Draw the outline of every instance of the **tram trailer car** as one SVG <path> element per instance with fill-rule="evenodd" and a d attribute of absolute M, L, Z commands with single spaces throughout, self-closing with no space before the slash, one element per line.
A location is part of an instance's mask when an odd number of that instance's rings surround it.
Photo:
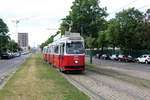
<path fill-rule="evenodd" d="M 54 56 L 53 49 L 53 43 L 52 43 L 48 45 L 49 49 L 48 47 L 48 62 L 51 64 L 55 63 L 53 61 Z"/>
<path fill-rule="evenodd" d="M 43 49 L 43 58 L 46 62 L 47 60 L 47 54 L 48 46 L 45 46 Z"/>
<path fill-rule="evenodd" d="M 83 71 L 85 70 L 85 54 L 84 45 L 84 41 L 83 37 L 81 37 L 79 33 L 72 33 L 68 34 L 65 34 L 65 35 L 58 38 L 57 36 L 56 40 L 54 37 L 54 42 L 48 45 L 48 47 L 46 48 L 48 52 L 47 51 L 48 61 L 49 63 L 58 68 L 59 68 L 60 71 L 70 71 L 74 70 Z"/>

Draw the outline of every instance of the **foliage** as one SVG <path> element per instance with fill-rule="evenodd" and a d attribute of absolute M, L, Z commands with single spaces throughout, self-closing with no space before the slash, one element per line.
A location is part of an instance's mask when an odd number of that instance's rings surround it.
<path fill-rule="evenodd" d="M 110 19 L 108 22 L 107 35 L 107 39 L 109 43 L 109 46 L 112 47 L 113 47 L 113 49 L 118 46 L 118 41 L 117 40 L 119 32 L 118 27 L 119 27 L 117 22 L 116 19 Z"/>
<path fill-rule="evenodd" d="M 106 11 L 106 9 L 104 8 L 100 8 L 99 5 L 99 0 L 75 0 L 75 2 L 74 2 L 72 7 L 71 8 L 70 16 L 71 18 L 72 23 L 73 21 L 73 25 L 72 29 L 73 31 L 81 33 L 84 37 L 85 36 L 97 37 L 99 35 L 97 34 L 99 31 L 103 31 L 105 28 L 105 24 L 106 22 L 104 18 L 107 16 Z"/>
<path fill-rule="evenodd" d="M 9 32 L 7 25 L 2 21 L 4 20 L 0 19 L 0 52 L 5 52 L 7 49 L 8 42 L 10 38 L 8 34 L 8 30 Z"/>
<path fill-rule="evenodd" d="M 69 29 L 69 26 L 73 27 L 72 28 L 71 32 L 77 32 L 81 33 L 82 36 L 85 37 L 86 46 L 92 48 L 94 48 L 93 47 L 93 43 L 90 43 L 88 42 L 96 40 L 97 36 L 98 38 L 98 33 L 99 31 L 103 31 L 105 30 L 107 26 L 107 21 L 106 23 L 105 17 L 107 16 L 106 9 L 107 8 L 100 8 L 99 4 L 99 0 L 76 0 L 73 2 L 73 6 L 71 7 L 71 11 L 70 11 L 68 16 L 66 16 L 61 24 L 60 29 L 63 35 L 65 32 L 65 31 Z M 97 46 L 98 45 L 94 45 L 96 48 Z M 90 39 L 92 40 L 89 41 L 89 39 Z M 94 43 L 95 43 L 96 41 Z"/>
<path fill-rule="evenodd" d="M 139 40 L 139 46 L 140 48 L 137 48 L 140 49 L 141 48 L 142 49 L 150 49 L 150 9 L 147 9 L 146 13 L 144 15 L 144 21 L 138 25 L 137 30 L 137 36 Z"/>
<path fill-rule="evenodd" d="M 138 33 L 137 34 L 139 44 L 138 47 L 140 47 L 136 49 L 150 49 L 150 23 L 148 22 L 142 22 L 144 23 L 140 23 L 137 28 Z"/>
<path fill-rule="evenodd" d="M 98 47 L 101 48 L 102 52 L 105 46 L 106 48 L 108 45 L 108 41 L 107 36 L 108 32 L 106 31 L 101 31 L 101 33 L 100 31 L 97 39 Z"/>
<path fill-rule="evenodd" d="M 17 44 L 14 40 L 10 40 L 7 46 L 7 49 L 11 52 L 15 52 L 22 51 L 22 50 L 18 44 L 18 42 Z"/>
<path fill-rule="evenodd" d="M 139 50 L 150 49 L 150 9 L 147 10 L 145 14 L 144 14 L 140 11 L 139 10 L 134 8 L 130 8 L 125 10 L 123 10 L 116 14 L 115 18 L 111 19 L 108 21 L 105 20 L 106 15 L 107 17 L 106 8 L 100 8 L 99 5 L 99 0 L 76 0 L 73 2 L 73 6 L 72 6 L 68 16 L 66 16 L 60 26 L 60 30 L 61 34 L 65 34 L 65 31 L 68 31 L 70 26 L 72 27 L 71 32 L 79 32 L 85 39 L 85 44 L 86 48 L 91 48 L 89 49 L 97 48 L 101 48 L 102 51 L 104 47 L 113 47 L 114 50 L 116 46 L 117 47 L 121 48 L 121 50 Z M 45 45 L 44 46 L 49 44 L 48 39 L 46 42 L 41 45 Z"/>
<path fill-rule="evenodd" d="M 40 47 L 43 51 L 43 49 L 44 47 L 48 45 L 48 44 L 53 42 L 53 36 L 49 38 L 48 39 L 48 40 L 41 44 Z"/>
<path fill-rule="evenodd" d="M 55 36 L 59 34 L 60 32 L 59 31 L 54 35 L 53 35 L 49 38 L 47 39 L 49 40 L 47 40 L 40 45 L 40 48 L 43 50 L 44 47 L 47 46 L 48 46 L 48 44 L 52 43 Z"/>
<path fill-rule="evenodd" d="M 86 47 L 91 49 L 95 47 L 95 42 L 96 44 L 95 40 L 96 42 L 96 38 L 88 37 L 88 35 L 85 39 L 86 43 L 85 41 L 85 45 Z"/>
<path fill-rule="evenodd" d="M 72 24 L 70 23 L 71 21 L 70 16 L 66 16 L 66 18 L 64 18 L 62 23 L 61 24 L 59 30 L 60 28 L 60 33 L 63 34 L 64 34 L 66 33 L 64 32 L 69 30 L 69 24 Z"/>
<path fill-rule="evenodd" d="M 118 33 L 117 39 L 118 43 L 118 46 L 122 48 L 123 49 L 133 49 L 137 47 L 139 45 L 136 45 L 136 40 L 138 41 L 136 37 L 136 32 L 137 34 L 136 28 L 138 25 L 140 21 L 141 23 L 143 19 L 143 15 L 139 10 L 132 8 L 128 8 L 130 9 L 124 10 L 116 14 L 116 18 L 117 24 L 118 24 L 116 28 Z"/>

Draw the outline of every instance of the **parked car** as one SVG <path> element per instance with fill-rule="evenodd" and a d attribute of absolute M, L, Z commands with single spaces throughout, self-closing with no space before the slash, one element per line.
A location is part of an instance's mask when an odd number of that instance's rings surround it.
<path fill-rule="evenodd" d="M 14 58 L 15 57 L 13 52 L 9 52 L 10 56 L 10 58 Z"/>
<path fill-rule="evenodd" d="M 7 52 L 4 52 L 0 53 L 1 60 L 2 59 L 10 59 L 12 57 L 10 53 Z"/>
<path fill-rule="evenodd" d="M 118 61 L 125 61 L 125 55 L 121 55 L 123 54 L 119 55 L 118 56 Z"/>
<path fill-rule="evenodd" d="M 101 59 L 100 58 L 100 54 L 97 53 L 95 56 L 95 58 Z"/>
<path fill-rule="evenodd" d="M 101 59 L 110 60 L 110 57 L 106 54 L 102 54 Z"/>
<path fill-rule="evenodd" d="M 125 57 L 125 61 L 128 62 L 135 62 L 136 60 L 136 59 L 129 55 Z"/>
<path fill-rule="evenodd" d="M 20 52 L 16 52 L 15 51 L 14 56 L 17 57 L 21 56 L 21 53 Z"/>
<path fill-rule="evenodd" d="M 118 55 L 116 54 L 114 54 L 110 56 L 110 59 L 113 60 L 118 60 Z"/>
<path fill-rule="evenodd" d="M 118 58 L 119 61 L 130 62 L 135 62 L 135 60 L 132 56 L 128 55 L 119 55 Z"/>
<path fill-rule="evenodd" d="M 143 55 L 137 58 L 137 62 L 140 63 L 146 63 L 146 64 L 150 63 L 150 55 L 146 54 Z"/>
<path fill-rule="evenodd" d="M 31 52 L 22 52 L 21 55 L 26 55 L 30 53 Z"/>

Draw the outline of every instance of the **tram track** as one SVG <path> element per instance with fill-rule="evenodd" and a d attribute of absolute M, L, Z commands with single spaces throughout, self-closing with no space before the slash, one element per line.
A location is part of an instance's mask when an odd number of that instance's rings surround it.
<path fill-rule="evenodd" d="M 150 100 L 150 91 L 149 84 L 145 86 L 143 84 L 133 83 L 132 83 L 131 79 L 134 79 L 134 77 L 132 77 L 123 73 L 120 71 L 109 68 L 102 67 L 86 66 L 86 68 L 85 72 L 81 74 L 77 73 L 66 73 L 68 74 L 61 73 L 67 80 L 80 90 L 82 91 L 90 97 L 91 97 L 92 100 Z M 57 67 L 56 69 L 59 71 L 59 70 Z M 129 80 L 128 78 L 129 76 Z"/>
<path fill-rule="evenodd" d="M 92 81 L 99 82 L 112 89 L 115 91 L 119 91 L 117 92 L 122 93 L 128 96 L 133 97 L 134 97 L 135 100 L 147 100 L 149 99 L 143 98 L 146 96 L 141 96 L 139 95 L 143 92 L 137 92 L 141 90 L 136 91 L 131 89 L 129 91 L 129 88 L 123 88 L 116 84 L 111 84 L 110 82 L 106 82 L 106 81 L 100 79 L 96 76 L 94 74 L 96 74 L 94 72 L 90 71 L 87 72 L 92 73 L 89 75 L 86 76 L 90 78 L 94 80 Z M 93 74 L 92 76 L 91 74 L 92 74 Z M 150 95 L 149 96 L 150 98 Z"/>
<path fill-rule="evenodd" d="M 92 100 L 128 100 L 149 100 L 150 98 L 150 93 L 149 95 L 150 90 L 144 87 L 142 87 L 142 88 L 121 80 L 113 78 L 112 76 L 102 75 L 101 74 L 94 71 L 90 68 L 86 68 L 86 70 L 84 74 L 64 74 L 62 73 L 66 79 L 79 89 L 84 92 L 91 97 Z M 96 68 L 95 70 L 97 70 Z M 92 68 L 93 70 L 93 67 Z M 147 90 L 144 90 L 145 89 Z"/>
<path fill-rule="evenodd" d="M 65 79 L 66 77 L 68 81 L 69 81 L 82 91 L 84 92 L 92 98 L 90 99 L 97 100 L 106 100 L 104 97 L 99 95 L 93 91 L 94 90 L 88 89 L 90 88 L 86 86 L 80 82 L 76 80 L 72 77 L 69 75 L 67 75 L 61 74 L 65 76 Z"/>

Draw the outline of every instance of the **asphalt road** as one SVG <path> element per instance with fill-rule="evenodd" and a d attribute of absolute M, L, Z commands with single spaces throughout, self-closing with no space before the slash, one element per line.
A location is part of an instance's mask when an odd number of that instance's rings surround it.
<path fill-rule="evenodd" d="M 131 63 L 121 62 L 117 61 L 107 60 L 97 59 L 93 57 L 92 61 L 93 61 L 94 64 L 102 64 L 108 66 L 116 67 L 129 69 L 132 70 L 141 71 L 145 72 L 149 72 L 150 74 L 150 64 L 145 64 Z M 90 60 L 90 58 L 88 57 L 86 57 L 86 62 L 89 62 Z"/>
<path fill-rule="evenodd" d="M 22 56 L 11 59 L 0 59 L 0 77 L 4 75 L 9 73 L 10 72 L 23 62 L 29 55 L 22 55 Z"/>

